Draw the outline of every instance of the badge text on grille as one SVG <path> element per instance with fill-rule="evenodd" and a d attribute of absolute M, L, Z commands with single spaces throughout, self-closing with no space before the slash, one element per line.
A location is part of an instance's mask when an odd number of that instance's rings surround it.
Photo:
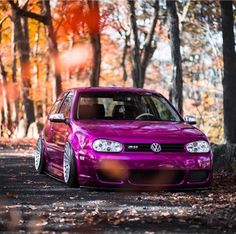
<path fill-rule="evenodd" d="M 130 145 L 129 144 L 128 149 L 138 149 L 138 146 L 136 145 Z"/>

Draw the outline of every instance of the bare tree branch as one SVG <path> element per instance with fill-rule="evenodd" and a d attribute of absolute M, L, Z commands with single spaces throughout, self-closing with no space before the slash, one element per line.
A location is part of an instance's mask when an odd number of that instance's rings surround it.
<path fill-rule="evenodd" d="M 159 14 L 159 0 L 155 0 L 153 7 L 154 7 L 154 14 L 150 29 L 149 31 L 146 31 L 142 28 L 137 26 L 137 18 L 135 12 L 135 2 L 132 0 L 128 0 L 129 7 L 130 11 L 130 18 L 132 31 L 133 35 L 134 45 L 132 57 L 132 61 L 133 65 L 132 70 L 132 77 L 134 82 L 134 86 L 137 87 L 143 87 L 145 80 L 145 76 L 147 67 L 154 52 L 156 48 L 156 46 L 153 39 L 154 38 L 155 30 L 156 27 Z M 141 31 L 145 36 L 145 43 L 143 48 L 140 48 L 140 45 L 138 31 Z"/>
<path fill-rule="evenodd" d="M 25 8 L 25 4 L 23 8 L 20 7 L 13 1 L 15 0 L 8 0 L 9 3 L 16 12 L 18 15 L 28 17 L 36 20 L 44 24 L 47 24 L 47 18 L 43 15 L 38 14 L 33 12 L 27 11 L 24 9 Z"/>
<path fill-rule="evenodd" d="M 152 57 L 152 56 L 154 52 L 155 48 L 156 47 L 152 48 L 152 43 L 154 35 L 157 22 L 159 13 L 159 0 L 156 0 L 155 3 L 154 12 L 154 16 L 151 27 L 149 34 L 147 36 L 146 42 L 144 48 L 144 52 L 142 62 L 142 66 L 145 66 L 146 68 L 148 61 L 149 63 L 149 58 Z"/>

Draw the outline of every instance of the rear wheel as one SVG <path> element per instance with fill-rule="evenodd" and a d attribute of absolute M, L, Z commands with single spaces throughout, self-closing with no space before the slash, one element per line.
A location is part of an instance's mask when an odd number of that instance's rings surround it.
<path fill-rule="evenodd" d="M 74 152 L 69 142 L 68 141 L 65 145 L 64 153 L 63 168 L 64 180 L 66 184 L 70 187 L 78 187 L 79 185 L 77 172 L 75 159 Z"/>
<path fill-rule="evenodd" d="M 41 174 L 43 173 L 45 165 L 45 158 L 43 150 L 43 143 L 41 138 L 39 138 L 37 142 L 35 151 L 34 155 L 35 161 L 35 168 L 38 173 Z"/>

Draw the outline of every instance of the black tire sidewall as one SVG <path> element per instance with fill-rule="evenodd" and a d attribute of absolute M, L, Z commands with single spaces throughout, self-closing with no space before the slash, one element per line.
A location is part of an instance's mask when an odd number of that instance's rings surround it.
<path fill-rule="evenodd" d="M 77 170 L 74 151 L 72 148 L 71 144 L 69 142 L 65 143 L 68 144 L 69 148 L 70 160 L 70 167 L 69 178 L 67 182 L 64 182 L 70 187 L 79 187 L 79 183 L 77 174 Z"/>

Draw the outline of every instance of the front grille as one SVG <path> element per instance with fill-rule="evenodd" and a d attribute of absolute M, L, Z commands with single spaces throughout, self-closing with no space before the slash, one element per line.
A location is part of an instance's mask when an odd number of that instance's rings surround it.
<path fill-rule="evenodd" d="M 151 144 L 144 144 L 136 143 L 138 144 L 132 143 L 126 143 L 125 146 L 125 151 L 128 152 L 154 152 L 151 149 Z M 161 148 L 161 152 L 184 152 L 184 144 L 160 144 Z"/>
<path fill-rule="evenodd" d="M 162 185 L 179 184 L 183 181 L 185 172 L 182 170 L 130 170 L 129 173 L 129 181 L 134 184 L 145 184 Z"/>
<path fill-rule="evenodd" d="M 201 182 L 205 181 L 208 177 L 210 172 L 209 170 L 193 170 L 189 171 L 189 176 L 188 180 L 191 182 Z"/>

